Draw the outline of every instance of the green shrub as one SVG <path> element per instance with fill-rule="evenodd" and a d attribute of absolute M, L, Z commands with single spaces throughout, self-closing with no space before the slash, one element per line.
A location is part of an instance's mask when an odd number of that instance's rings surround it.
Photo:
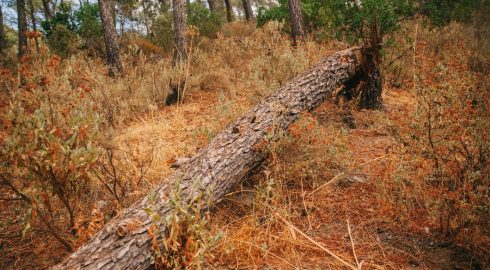
<path fill-rule="evenodd" d="M 84 48 L 96 53 L 103 54 L 104 45 L 103 36 L 103 31 L 100 16 L 99 7 L 97 3 L 83 3 L 80 7 L 74 14 L 74 20 L 77 26 L 76 29 L 77 34 L 82 38 Z"/>
<path fill-rule="evenodd" d="M 420 10 L 421 13 L 427 16 L 428 19 L 431 24 L 436 27 L 440 27 L 444 26 L 448 24 L 452 21 L 465 22 L 469 22 L 473 16 L 475 11 L 476 11 L 484 5 L 489 3 L 487 0 L 454 0 L 450 1 L 442 0 L 429 0 L 427 1 L 421 1 Z"/>
<path fill-rule="evenodd" d="M 50 35 L 47 38 L 47 42 L 51 50 L 55 53 L 63 57 L 67 57 L 71 55 L 77 51 L 79 43 L 79 39 L 75 32 L 68 29 L 65 25 L 59 24 L 54 26 L 54 28 L 50 31 Z"/>
<path fill-rule="evenodd" d="M 174 39 L 174 33 L 172 27 L 172 17 L 170 13 L 166 12 L 167 13 L 163 13 L 157 17 L 153 26 L 153 30 L 154 34 L 151 38 L 151 41 L 161 47 L 166 51 L 170 51 L 173 49 Z"/>
<path fill-rule="evenodd" d="M 222 18 L 216 13 L 210 12 L 210 10 L 205 7 L 201 4 L 197 2 L 194 2 L 187 6 L 187 13 L 188 11 L 187 21 L 188 25 L 193 25 L 197 27 L 201 36 L 210 37 L 215 37 L 217 32 L 219 31 L 221 26 L 223 22 Z"/>

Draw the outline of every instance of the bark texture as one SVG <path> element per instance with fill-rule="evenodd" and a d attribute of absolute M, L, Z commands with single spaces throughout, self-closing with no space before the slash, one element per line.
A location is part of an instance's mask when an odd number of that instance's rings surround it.
<path fill-rule="evenodd" d="M 27 30 L 26 7 L 25 0 L 17 0 L 18 25 L 18 55 L 20 59 L 23 56 L 27 53 L 27 38 L 26 34 Z"/>
<path fill-rule="evenodd" d="M 306 32 L 304 26 L 304 22 L 301 9 L 299 0 L 289 0 L 288 4 L 289 6 L 289 11 L 291 23 L 291 34 L 293 41 L 293 45 L 296 46 L 297 44 L 297 39 L 300 38 L 303 40 L 307 39 L 306 38 Z"/>
<path fill-rule="evenodd" d="M 229 126 L 212 140 L 210 144 L 193 157 L 185 161 L 176 172 L 165 180 L 153 193 L 126 210 L 108 224 L 87 243 L 53 269 L 147 269 L 151 267 L 152 256 L 150 239 L 148 235 L 148 229 L 151 224 L 151 219 L 144 209 L 151 208 L 163 217 L 169 213 L 168 194 L 176 181 L 180 181 L 183 201 L 188 201 L 200 192 L 209 191 L 212 202 L 217 202 L 233 189 L 236 185 L 256 171 L 265 159 L 265 155 L 259 146 L 263 142 L 264 136 L 275 129 L 286 130 L 290 124 L 298 118 L 302 112 L 312 110 L 329 98 L 347 81 L 357 72 L 361 62 L 357 49 L 349 49 L 325 58 L 318 64 L 307 72 L 297 77 L 260 102 L 248 112 Z"/>
<path fill-rule="evenodd" d="M 32 30 L 35 32 L 37 32 L 37 27 L 35 15 L 35 10 L 34 5 L 32 0 L 29 0 L 30 14 L 32 26 Z M 38 37 L 35 37 L 34 40 L 35 40 L 36 52 L 39 52 L 39 44 Z"/>
<path fill-rule="evenodd" d="M 42 0 L 43 7 L 46 20 L 50 21 L 53 15 L 51 9 L 49 5 L 49 0 Z"/>
<path fill-rule="evenodd" d="M 364 71 L 363 86 L 361 90 L 359 102 L 359 107 L 367 109 L 380 109 L 382 106 L 382 75 L 380 67 L 381 61 L 381 47 L 382 41 L 376 17 L 373 17 L 370 26 L 369 40 L 366 48 L 363 49 L 364 60 L 363 67 Z"/>
<path fill-rule="evenodd" d="M 230 0 L 224 0 L 226 9 L 227 21 L 228 22 L 232 22 L 234 20 L 232 6 Z"/>
<path fill-rule="evenodd" d="M 185 4 L 183 0 L 172 0 L 173 10 L 173 20 L 175 47 L 173 59 L 175 65 L 182 61 L 186 61 L 188 57 L 187 52 L 187 43 L 185 33 L 187 25 L 186 22 L 186 13 Z"/>
<path fill-rule="evenodd" d="M 214 0 L 207 0 L 209 8 L 211 12 L 215 12 L 216 10 L 216 4 Z"/>
<path fill-rule="evenodd" d="M 119 50 L 119 46 L 117 40 L 117 38 L 114 21 L 114 16 L 115 2 L 112 0 L 98 0 L 99 7 L 102 24 L 104 33 L 104 38 L 106 50 L 106 60 L 109 67 L 109 75 L 113 76 L 118 73 L 122 72 L 123 67 L 120 59 Z"/>
<path fill-rule="evenodd" d="M 181 65 L 187 61 L 188 57 L 187 45 L 187 41 L 185 33 L 187 27 L 186 18 L 186 12 L 184 0 L 172 0 L 173 8 L 173 17 L 174 37 L 174 41 L 175 45 L 173 57 L 173 65 L 176 66 Z M 167 96 L 166 101 L 166 105 L 170 105 L 180 101 L 182 96 L 181 94 L 183 87 L 183 83 L 179 81 L 177 82 L 174 81 L 170 83 L 170 92 Z"/>
<path fill-rule="evenodd" d="M 242 0 L 243 5 L 246 19 L 248 21 L 250 21 L 254 19 L 253 11 L 251 5 L 250 0 Z"/>
<path fill-rule="evenodd" d="M 7 47 L 5 34 L 4 30 L 3 17 L 2 7 L 0 4 L 0 54 L 2 54 L 4 49 Z"/>

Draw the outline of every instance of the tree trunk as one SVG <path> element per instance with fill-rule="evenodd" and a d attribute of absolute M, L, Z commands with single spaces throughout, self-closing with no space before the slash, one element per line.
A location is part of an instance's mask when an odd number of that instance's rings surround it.
<path fill-rule="evenodd" d="M 7 48 L 6 39 L 4 30 L 3 17 L 2 7 L 0 4 L 0 55 L 3 54 L 3 49 Z"/>
<path fill-rule="evenodd" d="M 355 74 L 360 66 L 360 56 L 357 49 L 349 49 L 322 59 L 320 63 L 302 75 L 297 77 L 260 102 L 247 113 L 230 125 L 212 140 L 210 144 L 193 157 L 183 163 L 179 169 L 169 177 L 150 195 L 135 204 L 109 223 L 87 243 L 78 250 L 52 269 L 150 269 L 153 256 L 148 230 L 153 221 L 144 209 L 149 208 L 155 211 L 163 218 L 171 211 L 168 195 L 177 180 L 181 184 L 181 201 L 187 203 L 198 194 L 202 192 L 209 193 L 211 202 L 217 202 L 234 189 L 234 187 L 257 170 L 265 159 L 262 145 L 265 136 L 276 130 L 287 130 L 288 126 L 300 116 L 302 112 L 312 110 L 331 97 L 333 93 Z M 160 228 L 162 232 L 166 229 Z"/>
<path fill-rule="evenodd" d="M 306 38 L 306 32 L 304 27 L 304 23 L 301 9 L 299 0 L 289 0 L 288 4 L 289 6 L 289 10 L 291 25 L 291 34 L 293 41 L 293 45 L 296 46 L 298 37 L 300 37 L 304 41 Z"/>
<path fill-rule="evenodd" d="M 209 8 L 211 12 L 215 12 L 216 11 L 216 7 L 215 2 L 214 0 L 207 0 Z"/>
<path fill-rule="evenodd" d="M 20 59 L 23 56 L 27 53 L 27 38 L 26 34 L 27 30 L 27 23 L 25 6 L 25 0 L 17 0 L 18 23 L 18 55 Z"/>
<path fill-rule="evenodd" d="M 35 9 L 32 0 L 29 0 L 30 12 L 31 21 L 32 25 L 32 30 L 35 32 L 37 32 L 37 28 L 35 14 Z M 34 37 L 36 50 L 37 54 L 39 51 L 39 43 L 37 35 L 36 37 Z"/>
<path fill-rule="evenodd" d="M 363 49 L 364 60 L 363 64 L 364 76 L 362 79 L 364 83 L 360 94 L 359 107 L 366 109 L 380 109 L 382 106 L 382 75 L 380 67 L 381 61 L 381 46 L 382 42 L 376 17 L 373 17 L 370 27 L 370 32 L 369 43 L 367 47 Z"/>
<path fill-rule="evenodd" d="M 226 9 L 227 20 L 228 22 L 232 22 L 234 18 L 233 17 L 233 12 L 230 0 L 224 0 Z"/>
<path fill-rule="evenodd" d="M 242 0 L 243 5 L 246 19 L 248 21 L 250 21 L 254 19 L 253 11 L 251 5 L 250 0 Z"/>
<path fill-rule="evenodd" d="M 106 49 L 106 55 L 107 63 L 109 66 L 109 75 L 112 76 L 123 71 L 121 70 L 123 69 L 119 54 L 119 46 L 117 41 L 117 37 L 114 22 L 114 15 L 115 3 L 111 0 L 98 0 L 99 7 L 102 24 L 104 33 L 104 37 Z"/>
<path fill-rule="evenodd" d="M 188 56 L 187 47 L 187 43 L 185 33 L 187 25 L 186 22 L 186 12 L 184 0 L 172 0 L 173 8 L 173 20 L 175 44 L 174 52 L 173 57 L 173 65 L 177 67 L 181 65 L 187 61 Z M 170 92 L 167 96 L 166 101 L 166 105 L 170 105 L 180 101 L 182 95 L 183 83 L 180 81 L 176 82 L 170 82 Z"/>
<path fill-rule="evenodd" d="M 44 12 L 45 17 L 47 21 L 50 21 L 53 15 L 50 8 L 49 4 L 49 0 L 42 0 L 42 1 Z"/>

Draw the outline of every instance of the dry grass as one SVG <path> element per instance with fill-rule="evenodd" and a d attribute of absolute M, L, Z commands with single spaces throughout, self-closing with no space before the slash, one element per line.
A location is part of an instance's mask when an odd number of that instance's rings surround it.
<path fill-rule="evenodd" d="M 212 252 L 215 258 L 207 261 L 209 268 L 264 269 L 340 269 L 344 268 L 383 269 L 419 268 L 428 269 L 435 267 L 427 257 L 430 235 L 423 230 L 418 219 L 401 221 L 397 213 L 389 212 L 382 198 L 387 178 L 391 176 L 398 160 L 394 150 L 398 134 L 391 132 L 394 127 L 402 127 L 410 123 L 408 116 L 415 108 L 416 102 L 412 90 L 410 58 L 401 58 L 402 72 L 388 81 L 384 97 L 386 107 L 385 111 L 358 111 L 351 108 L 340 108 L 328 102 L 313 112 L 306 114 L 291 127 L 289 135 L 283 134 L 280 143 L 269 145 L 271 158 L 263 172 L 246 182 L 214 209 L 210 224 L 211 232 L 224 231 L 224 238 Z M 188 94 L 182 106 L 163 107 L 170 80 L 182 76 L 179 70 L 172 69 L 169 58 L 149 59 L 142 54 L 130 53 L 124 56 L 125 73 L 121 78 L 109 79 L 103 72 L 103 62 L 74 57 L 64 63 L 66 78 L 75 78 L 74 83 L 87 84 L 92 90 L 92 97 L 109 123 L 108 142 L 135 159 L 120 155 L 127 166 L 137 167 L 136 162 L 152 161 L 142 184 L 129 195 L 128 203 L 137 199 L 172 172 L 170 164 L 175 158 L 192 156 L 229 123 L 262 98 L 300 72 L 312 65 L 322 56 L 336 50 L 335 45 L 308 43 L 293 50 L 288 41 L 278 30 L 279 26 L 272 23 L 260 31 L 247 24 L 234 23 L 224 27 L 222 35 L 213 40 L 202 38 L 194 50 L 188 81 Z M 55 240 L 38 231 L 29 239 L 21 240 L 18 234 L 1 242 L 4 255 L 0 255 L 0 259 L 10 264 L 0 266 L 8 268 L 45 268 L 63 256 Z M 438 43 L 430 40 L 432 33 L 422 32 L 419 37 L 428 49 Z M 11 226 L 1 233 L 16 233 L 20 228 Z M 422 228 L 418 233 L 406 232 L 407 228 Z M 51 254 L 60 254 L 57 258 L 48 259 L 46 249 Z M 420 50 L 418 57 L 427 57 L 427 52 Z M 8 209 L 7 205 L 0 205 L 0 209 Z M 430 74 L 429 68 L 422 71 Z M 14 245 L 8 249 L 3 246 Z"/>

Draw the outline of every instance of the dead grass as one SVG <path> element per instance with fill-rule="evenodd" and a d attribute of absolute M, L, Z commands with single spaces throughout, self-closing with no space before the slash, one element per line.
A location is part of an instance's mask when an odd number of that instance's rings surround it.
<path fill-rule="evenodd" d="M 390 176 L 397 159 L 393 150 L 397 136 L 392 126 L 406 127 L 411 121 L 408 116 L 415 106 L 410 74 L 405 69 L 399 78 L 393 78 L 384 94 L 385 110 L 377 112 L 342 109 L 328 102 L 313 112 L 306 114 L 290 128 L 290 134 L 283 137 L 280 144 L 271 146 L 271 158 L 264 171 L 239 187 L 214 209 L 210 225 L 211 232 L 224 231 L 224 238 L 212 252 L 214 258 L 207 261 L 210 268 L 259 269 L 343 269 L 347 264 L 364 269 L 427 269 L 434 268 L 427 256 L 430 236 L 422 230 L 417 234 L 406 232 L 407 228 L 420 227 L 415 218 L 412 224 L 402 223 L 396 213 L 388 211 L 382 201 L 384 180 Z M 182 106 L 162 107 L 170 79 L 180 75 L 171 70 L 168 58 L 152 61 L 141 55 L 125 55 L 126 76 L 113 80 L 100 73 L 103 68 L 102 62 L 81 62 L 81 58 L 73 58 L 66 63 L 67 69 L 87 83 L 93 90 L 93 97 L 106 117 L 111 117 L 115 123 L 110 140 L 117 148 L 132 153 L 139 160 L 153 160 L 142 185 L 131 194 L 131 200 L 138 198 L 172 172 L 170 165 L 175 158 L 192 156 L 229 123 L 263 97 L 318 60 L 336 49 L 333 45 L 320 45 L 310 42 L 303 47 L 292 49 L 288 40 L 277 31 L 278 25 L 270 25 L 258 32 L 249 26 L 235 23 L 226 27 L 216 40 L 204 40 L 195 49 L 189 77 L 189 94 Z M 64 254 L 53 239 L 40 232 L 30 239 L 23 239 L 14 233 L 19 229 L 12 226 L 0 233 L 13 236 L 0 242 L 2 251 L 0 268 L 14 269 L 45 268 L 61 258 Z M 429 39 L 432 33 L 422 33 L 420 38 Z M 418 46 L 430 47 L 432 43 L 425 41 Z M 57 258 L 47 258 L 47 254 L 58 254 Z M 335 184 L 323 185 L 334 179 Z M 6 216 L 16 216 L 12 210 Z M 411 61 L 403 59 L 404 66 Z M 10 209 L 4 204 L 0 209 Z"/>

